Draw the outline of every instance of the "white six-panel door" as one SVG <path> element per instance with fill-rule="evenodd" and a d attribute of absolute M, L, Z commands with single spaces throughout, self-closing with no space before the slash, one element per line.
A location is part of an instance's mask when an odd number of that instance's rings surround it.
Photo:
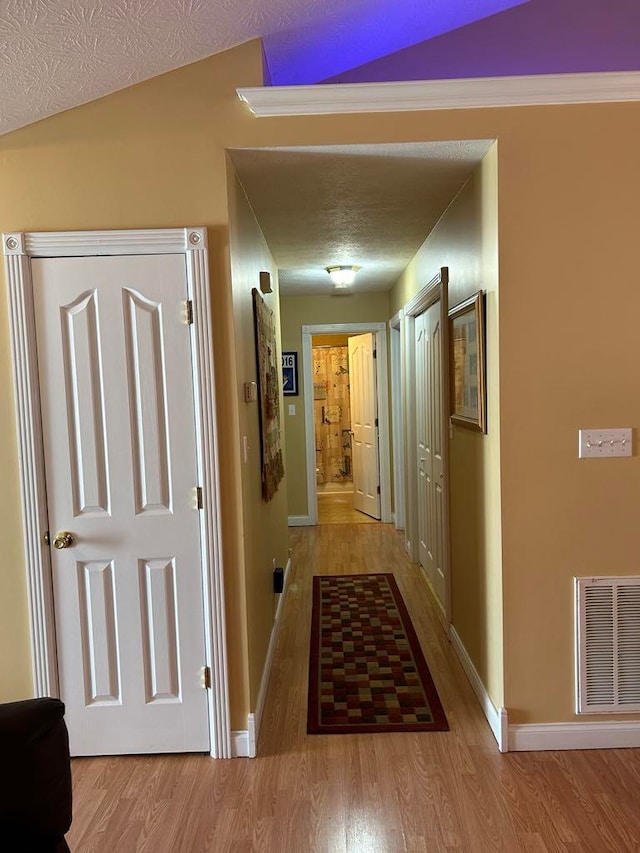
<path fill-rule="evenodd" d="M 380 519 L 380 489 L 378 443 L 375 337 L 374 333 L 367 333 L 348 338 L 350 385 L 350 399 L 352 438 L 352 462 L 354 497 L 354 508 L 377 519 Z"/>
<path fill-rule="evenodd" d="M 415 317 L 414 331 L 415 335 L 416 383 L 415 392 L 417 460 L 417 484 L 418 562 L 426 569 L 431 559 L 431 550 L 429 546 L 428 516 L 427 509 L 427 494 L 430 480 L 432 479 L 431 446 L 427 400 L 428 396 L 427 379 L 429 372 L 430 349 L 426 329 L 426 312 Z"/>
<path fill-rule="evenodd" d="M 196 497 L 197 469 L 191 353 L 185 306 L 187 286 L 184 254 L 33 259 L 32 268 L 42 414 L 60 688 L 74 755 L 209 750 L 207 697 L 200 679 L 205 653 L 199 521 Z M 57 533 L 70 532 L 64 548 L 53 547 Z"/>
<path fill-rule="evenodd" d="M 441 603 L 445 601 L 444 544 L 444 457 L 442 421 L 442 351 L 443 347 L 440 311 L 440 301 L 415 318 L 416 404 L 417 478 L 417 503 L 419 559 Z"/>

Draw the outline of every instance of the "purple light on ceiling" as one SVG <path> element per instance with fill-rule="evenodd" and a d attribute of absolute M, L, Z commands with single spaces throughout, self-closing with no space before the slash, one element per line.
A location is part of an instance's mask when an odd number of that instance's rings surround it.
<path fill-rule="evenodd" d="M 526 4 L 471 24 L 338 74 L 324 81 L 328 83 L 351 83 L 542 74 L 627 71 L 640 70 L 640 3 L 636 0 L 532 0 Z"/>
<path fill-rule="evenodd" d="M 295 85 L 315 83 L 405 48 L 524 3 L 530 0 L 408 0 L 355 0 L 304 27 L 264 37 L 263 45 L 272 85 Z"/>

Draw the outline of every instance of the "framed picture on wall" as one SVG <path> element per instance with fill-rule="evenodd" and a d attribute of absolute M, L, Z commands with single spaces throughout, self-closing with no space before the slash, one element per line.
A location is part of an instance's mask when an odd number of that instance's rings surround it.
<path fill-rule="evenodd" d="M 298 396 L 298 385 L 297 351 L 282 352 L 282 360 L 283 394 L 286 396 Z"/>
<path fill-rule="evenodd" d="M 451 421 L 462 426 L 486 433 L 486 380 L 484 296 L 482 290 L 478 292 L 449 310 L 450 373 L 451 383 Z"/>

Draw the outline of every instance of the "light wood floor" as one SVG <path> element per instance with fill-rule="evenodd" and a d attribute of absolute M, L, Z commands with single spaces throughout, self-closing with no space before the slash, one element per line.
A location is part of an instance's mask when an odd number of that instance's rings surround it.
<path fill-rule="evenodd" d="M 317 484 L 316 488 L 318 494 L 328 494 L 353 493 L 353 480 L 341 481 L 337 482 L 331 481 L 321 484 Z"/>
<path fill-rule="evenodd" d="M 291 530 L 294 561 L 262 726 L 258 758 L 215 761 L 200 755 L 87 759 L 74 760 L 74 823 L 68 838 L 73 853 L 148 851 L 152 853 L 385 853 L 424 853 L 504 851 L 510 853 L 623 853 L 640 850 L 640 750 L 499 754 L 480 708 L 434 614 L 425 585 L 403 554 L 400 536 L 388 525 L 331 525 Z M 349 573 L 393 570 L 412 617 L 452 729 L 444 733 L 306 736 L 306 707 L 311 575 L 315 573 Z"/>
<path fill-rule="evenodd" d="M 318 513 L 318 524 L 337 524 L 354 523 L 359 524 L 378 523 L 377 520 L 358 510 L 354 509 L 353 504 L 354 499 L 353 492 L 345 493 L 318 493 L 317 497 Z"/>

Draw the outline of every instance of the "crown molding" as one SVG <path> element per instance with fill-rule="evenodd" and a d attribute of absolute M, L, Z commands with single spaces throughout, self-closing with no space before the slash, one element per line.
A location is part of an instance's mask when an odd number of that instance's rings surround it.
<path fill-rule="evenodd" d="M 622 72 L 538 75 L 376 83 L 338 84 L 237 88 L 238 96 L 256 117 L 271 117 L 372 112 L 385 112 L 565 104 L 640 101 L 640 72 Z"/>

